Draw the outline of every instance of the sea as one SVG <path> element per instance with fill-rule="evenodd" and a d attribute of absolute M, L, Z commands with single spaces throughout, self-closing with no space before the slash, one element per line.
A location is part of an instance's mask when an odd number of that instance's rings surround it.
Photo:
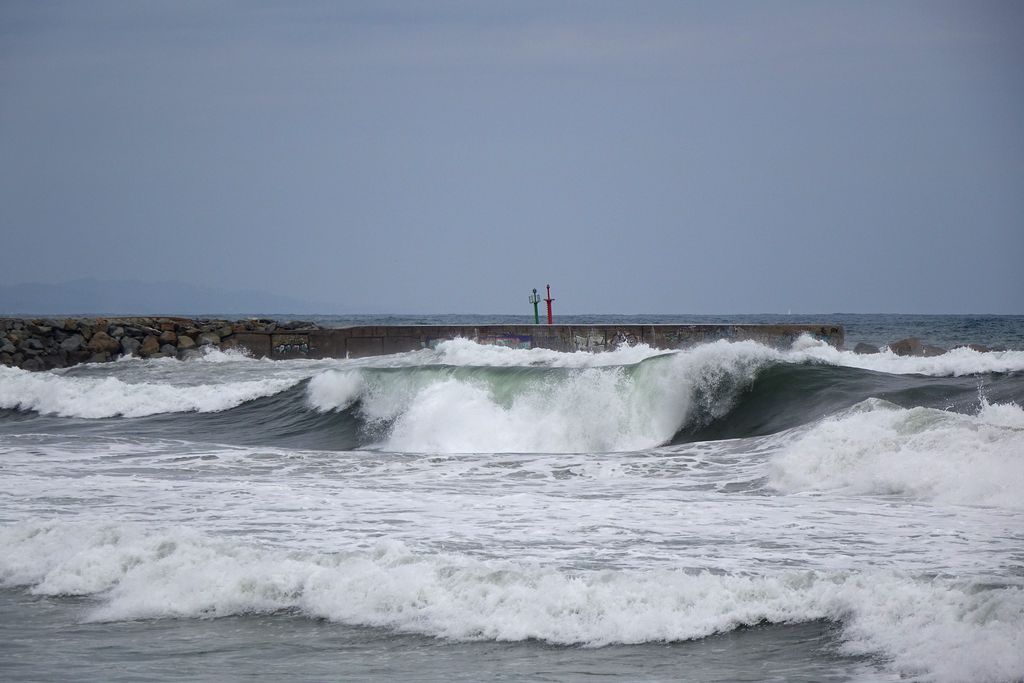
<path fill-rule="evenodd" d="M 39 373 L 0 367 L 0 681 L 482 681 L 1023 681 L 1024 667 L 1024 316 L 789 315 L 763 316 L 594 316 L 558 317 L 564 323 L 836 322 L 846 327 L 845 351 L 804 336 L 787 349 L 724 340 L 672 352 L 637 345 L 600 353 L 508 349 L 456 338 L 429 349 L 375 358 L 273 361 L 213 350 L 191 361 L 127 359 Z M 314 316 L 321 325 L 529 322 L 533 316 Z M 945 348 L 972 342 L 995 350 L 959 348 L 928 358 L 894 356 L 884 346 L 908 335 Z M 850 350 L 859 341 L 884 349 L 862 356 Z"/>

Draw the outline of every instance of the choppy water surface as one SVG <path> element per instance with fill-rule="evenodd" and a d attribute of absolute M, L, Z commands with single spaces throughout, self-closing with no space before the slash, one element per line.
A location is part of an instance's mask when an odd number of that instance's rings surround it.
<path fill-rule="evenodd" d="M 669 354 L 641 346 L 604 354 L 519 351 L 453 341 L 430 350 L 373 359 L 275 362 L 214 353 L 193 362 L 132 360 L 35 374 L 0 367 L 0 676 L 12 679 L 138 680 L 175 678 L 442 679 L 519 678 L 569 680 L 609 674 L 625 678 L 717 680 L 1021 680 L 1024 672 L 1024 351 L 955 351 L 928 359 L 853 355 L 804 338 L 787 351 L 723 341 Z M 1020 333 L 1011 317 L 990 327 L 1004 343 Z M 901 330 L 881 317 L 868 324 L 897 339 Z"/>

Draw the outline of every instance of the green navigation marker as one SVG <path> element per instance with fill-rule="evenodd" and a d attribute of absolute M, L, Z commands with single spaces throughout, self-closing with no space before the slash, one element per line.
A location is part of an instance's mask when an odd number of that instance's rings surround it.
<path fill-rule="evenodd" d="M 539 324 L 539 318 L 538 305 L 540 298 L 537 292 L 537 288 L 534 288 L 529 298 L 529 302 L 533 304 L 534 312 L 535 324 Z"/>

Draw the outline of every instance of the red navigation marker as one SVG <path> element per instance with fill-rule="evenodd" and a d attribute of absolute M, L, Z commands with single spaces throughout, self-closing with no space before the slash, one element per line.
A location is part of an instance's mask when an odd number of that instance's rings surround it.
<path fill-rule="evenodd" d="M 551 296 L 550 287 L 550 283 L 547 286 L 547 298 L 543 300 L 547 303 L 547 324 L 553 324 L 552 305 L 554 300 Z"/>

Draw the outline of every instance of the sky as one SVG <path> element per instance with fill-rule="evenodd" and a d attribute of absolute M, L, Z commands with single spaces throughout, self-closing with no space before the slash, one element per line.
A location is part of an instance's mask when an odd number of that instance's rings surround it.
<path fill-rule="evenodd" d="M 529 290 L 551 284 L 559 313 L 1024 313 L 1024 2 L 443 2 L 3 0 L 0 4 L 0 285 L 81 279 L 172 281 L 212 288 L 267 291 L 326 304 L 334 312 L 530 313 Z"/>

